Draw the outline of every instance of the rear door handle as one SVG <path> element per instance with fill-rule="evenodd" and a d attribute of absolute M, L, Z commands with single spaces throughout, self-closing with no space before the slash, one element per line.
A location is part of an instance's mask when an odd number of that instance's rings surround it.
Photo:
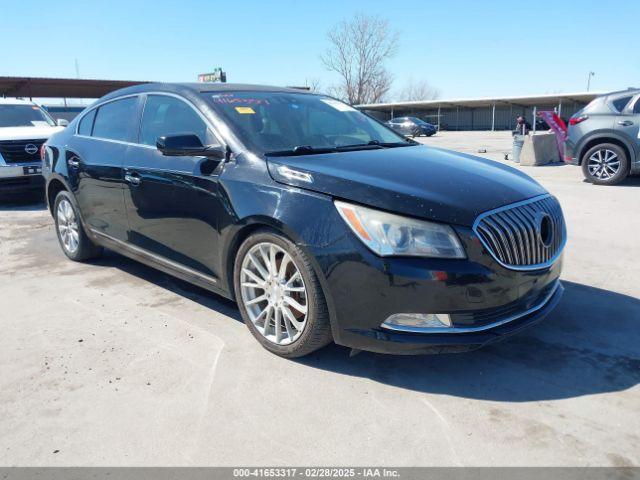
<path fill-rule="evenodd" d="M 634 122 L 629 120 L 625 120 L 623 121 L 619 121 L 618 124 L 622 126 L 630 126 L 634 124 Z"/>
<path fill-rule="evenodd" d="M 126 173 L 124 177 L 125 181 L 129 183 L 134 186 L 139 186 L 142 182 L 142 180 L 140 176 L 136 173 Z"/>

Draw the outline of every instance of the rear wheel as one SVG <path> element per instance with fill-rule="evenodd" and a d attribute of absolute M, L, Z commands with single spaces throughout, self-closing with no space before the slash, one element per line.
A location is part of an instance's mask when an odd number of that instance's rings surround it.
<path fill-rule="evenodd" d="M 77 261 L 84 261 L 99 256 L 102 252 L 102 248 L 94 244 L 87 236 L 82 225 L 71 195 L 67 191 L 62 191 L 57 194 L 54 204 L 54 216 L 57 236 L 61 247 L 66 256 L 72 260 Z"/>
<path fill-rule="evenodd" d="M 283 357 L 292 358 L 303 356 L 328 344 L 332 339 L 326 303 L 320 284 L 307 256 L 287 238 L 269 230 L 264 230 L 250 236 L 241 246 L 237 254 L 234 267 L 234 283 L 236 296 L 240 311 L 247 326 L 256 339 L 268 350 Z"/>
<path fill-rule="evenodd" d="M 616 144 L 604 143 L 595 146 L 588 150 L 583 157 L 582 164 L 582 170 L 585 177 L 589 182 L 599 185 L 614 185 L 619 183 L 626 178 L 629 172 L 629 161 L 624 150 Z"/>

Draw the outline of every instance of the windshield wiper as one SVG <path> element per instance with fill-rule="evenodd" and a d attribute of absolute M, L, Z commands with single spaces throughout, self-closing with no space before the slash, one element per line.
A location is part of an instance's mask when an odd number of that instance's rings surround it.
<path fill-rule="evenodd" d="M 315 147 L 308 145 L 300 145 L 288 150 L 274 151 L 266 152 L 266 155 L 271 156 L 290 156 L 303 155 L 314 154 L 329 153 L 337 151 L 335 147 Z"/>
<path fill-rule="evenodd" d="M 375 140 L 373 140 L 368 143 L 368 145 L 378 145 L 382 147 L 389 148 L 401 147 L 412 146 L 416 145 L 419 143 L 412 140 L 397 142 L 382 142 Z"/>
<path fill-rule="evenodd" d="M 291 156 L 306 155 L 328 153 L 350 151 L 388 148 L 410 146 L 414 145 L 417 143 L 405 142 L 381 142 L 377 140 L 372 140 L 366 143 L 329 147 L 322 146 L 316 147 L 309 145 L 300 145 L 288 150 L 274 151 L 266 152 L 266 156 Z"/>

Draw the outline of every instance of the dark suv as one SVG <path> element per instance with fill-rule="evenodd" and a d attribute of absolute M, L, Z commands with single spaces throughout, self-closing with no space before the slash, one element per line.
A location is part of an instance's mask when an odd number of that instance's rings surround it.
<path fill-rule="evenodd" d="M 286 357 L 302 356 L 332 341 L 354 348 L 391 353 L 431 353 L 469 350 L 505 337 L 544 318 L 555 307 L 563 291 L 559 280 L 566 234 L 559 202 L 524 173 L 490 160 L 424 146 L 409 141 L 377 121 L 333 98 L 290 89 L 223 84 L 148 84 L 113 92 L 86 109 L 63 131 L 46 142 L 43 170 L 47 183 L 47 196 L 61 248 L 71 260 L 82 261 L 98 256 L 103 246 L 236 301 L 249 330 L 267 350 Z"/>
<path fill-rule="evenodd" d="M 625 179 L 628 175 L 640 172 L 640 90 L 630 89 L 598 97 L 569 119 L 569 129 L 565 152 L 565 161 L 575 165 L 581 165 L 584 176 L 590 182 L 600 185 L 614 185 Z"/>

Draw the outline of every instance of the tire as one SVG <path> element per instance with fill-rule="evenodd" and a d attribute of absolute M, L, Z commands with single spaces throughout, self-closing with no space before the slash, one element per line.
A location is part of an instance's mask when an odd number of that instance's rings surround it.
<path fill-rule="evenodd" d="M 264 348 L 277 355 L 287 358 L 302 357 L 331 343 L 332 337 L 327 305 L 320 283 L 306 254 L 288 239 L 272 230 L 262 229 L 253 234 L 244 241 L 237 252 L 234 264 L 234 285 L 236 298 L 240 311 L 245 323 L 253 335 Z M 269 273 L 273 274 L 265 260 L 264 253 L 269 260 L 274 257 L 278 278 L 284 263 L 284 278 L 269 281 Z M 285 284 L 296 290 L 279 295 Z M 285 312 L 285 308 L 294 316 L 297 326 L 290 320 L 290 316 Z M 253 259 L 260 263 L 262 274 L 256 266 Z M 305 307 L 305 314 L 296 307 Z M 258 297 L 268 297 L 256 302 Z M 276 252 L 272 258 L 271 251 Z M 297 306 L 293 307 L 292 299 Z M 276 327 L 277 321 L 281 327 Z M 247 274 L 248 269 L 252 275 Z"/>
<path fill-rule="evenodd" d="M 582 158 L 581 165 L 583 174 L 586 180 L 597 185 L 616 185 L 625 179 L 629 173 L 629 160 L 623 148 L 615 144 L 607 143 L 603 143 L 594 146 L 585 153 Z"/>
<path fill-rule="evenodd" d="M 80 262 L 89 260 L 98 257 L 102 254 L 102 247 L 98 246 L 91 241 L 86 234 L 78 213 L 73 197 L 66 191 L 62 191 L 57 194 L 54 203 L 54 217 L 57 236 L 61 247 L 66 256 L 71 260 Z"/>

